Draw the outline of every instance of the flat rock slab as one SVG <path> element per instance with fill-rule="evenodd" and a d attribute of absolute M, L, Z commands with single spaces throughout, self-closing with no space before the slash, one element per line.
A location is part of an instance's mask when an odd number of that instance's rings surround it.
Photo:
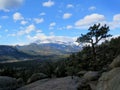
<path fill-rule="evenodd" d="M 68 77 L 60 78 L 50 79 L 46 79 L 40 80 L 36 82 L 30 84 L 16 90 L 77 90 L 77 84 L 79 80 L 79 78 L 78 77 L 74 77 L 74 79 L 72 79 L 69 75 Z"/>

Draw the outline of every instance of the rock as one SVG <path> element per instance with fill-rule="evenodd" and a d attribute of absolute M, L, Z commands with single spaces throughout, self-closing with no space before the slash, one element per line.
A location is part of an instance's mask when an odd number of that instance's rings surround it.
<path fill-rule="evenodd" d="M 18 87 L 22 87 L 25 83 L 22 78 L 18 78 L 17 81 Z"/>
<path fill-rule="evenodd" d="M 78 90 L 95 90 L 96 88 L 96 82 L 98 82 L 94 80 L 97 80 L 100 75 L 98 72 L 94 71 L 88 71 L 88 73 L 87 71 L 81 79 L 81 83 L 80 81 L 77 87 Z"/>
<path fill-rule="evenodd" d="M 77 89 L 80 90 L 96 90 L 97 81 L 87 81 L 86 79 L 82 78 L 81 77 L 79 84 L 78 82 Z"/>
<path fill-rule="evenodd" d="M 96 88 L 98 81 L 91 81 L 87 84 L 90 86 L 91 90 L 96 90 Z"/>
<path fill-rule="evenodd" d="M 120 68 L 115 68 L 111 70 L 111 71 L 103 73 L 98 82 L 96 90 L 120 90 Z"/>
<path fill-rule="evenodd" d="M 28 79 L 27 83 L 29 83 L 42 79 L 47 78 L 47 75 L 46 75 L 42 73 L 36 73 L 34 74 Z"/>
<path fill-rule="evenodd" d="M 27 85 L 22 87 L 16 90 L 77 90 L 77 85 L 80 79 L 79 77 L 75 77 L 75 75 L 73 79 L 71 79 L 71 76 L 67 76 L 69 77 L 56 78 L 48 79 L 50 78 L 40 80 Z"/>
<path fill-rule="evenodd" d="M 83 78 L 81 78 L 80 81 L 77 86 L 77 90 L 91 90 L 89 85 L 87 84 L 87 80 Z"/>
<path fill-rule="evenodd" d="M 81 71 L 76 74 L 80 77 L 82 76 L 86 73 L 88 72 L 86 71 Z"/>
<path fill-rule="evenodd" d="M 86 85 L 80 85 L 78 88 L 77 86 L 77 90 L 92 90 L 88 84 L 84 84 Z"/>
<path fill-rule="evenodd" d="M 15 78 L 4 76 L 0 76 L 0 90 L 15 90 L 17 87 L 17 80 Z"/>
<path fill-rule="evenodd" d="M 113 69 L 113 68 L 118 67 L 120 67 L 120 55 L 118 56 L 117 56 L 109 66 L 109 67 Z"/>
<path fill-rule="evenodd" d="M 100 74 L 98 72 L 94 71 L 89 71 L 85 74 L 84 74 L 83 78 L 87 80 L 88 81 L 97 80 L 99 78 Z"/>

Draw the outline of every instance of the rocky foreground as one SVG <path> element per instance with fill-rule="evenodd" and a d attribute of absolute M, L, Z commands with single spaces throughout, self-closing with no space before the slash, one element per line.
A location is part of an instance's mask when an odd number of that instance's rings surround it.
<path fill-rule="evenodd" d="M 21 88 L 17 89 L 18 90 L 77 90 L 77 85 L 79 78 L 78 77 L 74 77 L 74 79 L 73 79 L 69 76 L 67 77 L 62 78 L 50 79 L 43 79 L 33 83 L 25 86 Z"/>

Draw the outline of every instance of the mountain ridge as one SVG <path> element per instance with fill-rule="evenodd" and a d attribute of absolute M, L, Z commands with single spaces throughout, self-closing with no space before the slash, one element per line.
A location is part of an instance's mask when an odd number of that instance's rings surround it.
<path fill-rule="evenodd" d="M 34 59 L 40 59 L 44 60 L 46 58 L 56 58 L 60 56 L 62 56 L 62 57 L 70 55 L 72 53 L 77 52 L 81 50 L 81 47 L 73 43 L 69 42 L 68 43 L 64 42 L 56 42 L 48 43 L 32 42 L 34 43 L 30 43 L 29 45 L 24 45 L 22 46 L 18 45 L 14 46 L 6 45 L 0 45 L 0 58 L 1 56 L 0 62 L 9 61 L 9 60 L 14 61 L 27 60 L 31 59 L 29 60 Z"/>
<path fill-rule="evenodd" d="M 24 52 L 28 53 L 31 52 L 30 54 L 34 54 L 32 53 L 40 55 L 41 54 L 45 54 L 45 53 L 49 55 L 53 55 L 51 54 L 55 55 L 59 55 L 68 54 L 73 52 L 77 52 L 81 50 L 81 46 L 77 45 L 76 43 L 70 42 L 60 42 L 62 41 L 48 42 L 44 43 L 39 41 L 34 41 L 36 42 L 31 43 L 28 45 L 20 46 L 16 46 L 17 49 Z"/>

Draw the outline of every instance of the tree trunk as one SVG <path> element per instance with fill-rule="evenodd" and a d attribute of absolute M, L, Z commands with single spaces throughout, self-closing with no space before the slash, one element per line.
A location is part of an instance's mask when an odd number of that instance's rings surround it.
<path fill-rule="evenodd" d="M 92 42 L 92 50 L 93 56 L 93 60 L 96 60 L 96 53 L 95 46 Z"/>

